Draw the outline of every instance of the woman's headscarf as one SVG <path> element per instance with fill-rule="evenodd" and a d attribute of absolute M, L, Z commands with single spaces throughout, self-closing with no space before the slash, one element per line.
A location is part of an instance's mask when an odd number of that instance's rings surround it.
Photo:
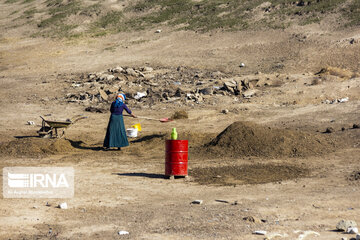
<path fill-rule="evenodd" d="M 124 103 L 126 98 L 125 94 L 119 93 L 116 98 L 115 105 L 115 107 L 119 107 Z"/>

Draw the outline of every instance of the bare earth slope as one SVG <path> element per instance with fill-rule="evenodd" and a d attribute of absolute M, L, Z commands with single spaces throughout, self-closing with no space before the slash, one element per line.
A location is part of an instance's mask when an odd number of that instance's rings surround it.
<path fill-rule="evenodd" d="M 75 168 L 75 197 L 70 199 L 0 199 L 0 239 L 265 239 L 251 233 L 256 230 L 266 230 L 268 239 L 321 239 L 341 239 L 344 233 L 333 231 L 338 221 L 347 219 L 359 222 L 360 196 L 359 168 L 360 154 L 360 37 L 358 1 L 243 1 L 241 5 L 234 0 L 224 4 L 219 1 L 57 1 L 0 0 L 0 167 L 21 166 L 67 166 Z M 179 119 L 166 123 L 152 120 L 125 118 L 126 128 L 139 122 L 143 129 L 138 138 L 130 139 L 130 146 L 119 151 L 103 151 L 102 145 L 109 117 L 108 108 L 118 90 L 125 92 L 128 98 L 127 103 L 136 115 L 158 119 L 172 116 L 176 110 L 185 110 L 189 119 Z M 164 179 L 164 140 L 168 138 L 172 127 L 177 128 L 180 139 L 189 139 L 189 179 Z M 67 129 L 64 139 L 39 139 L 36 132 L 41 124 L 40 115 L 63 120 L 82 113 L 88 117 Z M 68 202 L 68 210 L 56 208 L 60 202 Z M 147 97 L 136 99 L 136 92 L 146 92 Z M 204 200 L 202 205 L 189 204 L 196 199 Z M 130 236 L 119 236 L 121 229 L 130 232 Z M 27 125 L 27 121 L 33 121 L 36 125 Z M 90 106 L 93 112 L 85 111 Z M 354 234 L 345 237 L 355 238 Z"/>

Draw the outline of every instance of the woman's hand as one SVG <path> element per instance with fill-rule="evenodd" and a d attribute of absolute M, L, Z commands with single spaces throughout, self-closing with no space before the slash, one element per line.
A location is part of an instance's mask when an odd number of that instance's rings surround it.
<path fill-rule="evenodd" d="M 134 118 L 137 118 L 136 115 L 132 114 L 130 115 Z"/>

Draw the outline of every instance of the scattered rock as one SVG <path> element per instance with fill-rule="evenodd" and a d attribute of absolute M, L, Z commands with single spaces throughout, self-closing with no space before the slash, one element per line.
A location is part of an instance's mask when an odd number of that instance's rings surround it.
<path fill-rule="evenodd" d="M 353 128 L 356 129 L 356 128 L 360 128 L 360 124 L 353 124 Z"/>
<path fill-rule="evenodd" d="M 257 92 L 259 90 L 252 89 L 250 89 L 242 93 L 243 97 L 246 98 L 250 98 L 254 96 Z"/>
<path fill-rule="evenodd" d="M 297 230 L 293 232 L 296 233 L 302 233 L 298 236 L 297 240 L 301 240 L 305 239 L 308 235 L 314 235 L 319 236 L 321 235 L 317 232 L 313 231 L 305 231 Z"/>
<path fill-rule="evenodd" d="M 163 30 L 159 29 L 154 32 L 156 33 L 161 33 L 162 31 Z"/>
<path fill-rule="evenodd" d="M 337 101 L 340 103 L 348 102 L 349 101 L 349 97 L 345 97 L 345 98 L 338 99 Z"/>
<path fill-rule="evenodd" d="M 153 68 L 146 66 L 145 68 L 144 66 L 141 70 L 144 72 L 149 73 L 153 71 Z"/>
<path fill-rule="evenodd" d="M 348 228 L 357 227 L 357 225 L 355 221 L 349 220 L 342 220 L 338 222 L 336 226 L 336 229 L 342 231 L 347 231 Z"/>
<path fill-rule="evenodd" d="M 325 133 L 330 133 L 334 132 L 334 129 L 332 127 L 328 127 L 327 129 L 326 127 Z"/>
<path fill-rule="evenodd" d="M 107 101 L 108 100 L 108 96 L 105 92 L 104 90 L 100 89 L 99 92 L 100 96 L 105 100 Z"/>
<path fill-rule="evenodd" d="M 118 66 L 112 69 L 109 69 L 110 72 L 116 73 L 120 73 L 124 72 L 124 69 L 122 67 Z"/>
<path fill-rule="evenodd" d="M 195 200 L 190 203 L 192 204 L 197 204 L 201 205 L 203 202 L 203 200 Z"/>
<path fill-rule="evenodd" d="M 68 209 L 67 203 L 65 202 L 64 202 L 58 205 L 60 206 L 57 206 L 61 209 Z"/>
<path fill-rule="evenodd" d="M 137 92 L 135 96 L 134 95 L 134 99 L 139 100 L 142 98 L 147 96 L 147 92 L 145 91 L 143 92 Z"/>
<path fill-rule="evenodd" d="M 226 74 L 219 71 L 213 72 L 185 67 L 179 66 L 176 70 L 171 68 L 167 69 L 161 69 L 155 73 L 154 69 L 149 66 L 145 66 L 138 68 L 118 66 L 114 68 L 110 68 L 103 72 L 83 73 L 77 77 L 75 73 L 70 75 L 67 81 L 71 91 L 66 93 L 65 101 L 83 104 L 87 106 L 105 103 L 114 97 L 113 94 L 119 91 L 127 94 L 129 104 L 134 105 L 141 104 L 147 107 L 160 102 L 175 102 L 180 105 L 192 105 L 194 101 L 196 104 L 207 103 L 214 104 L 219 101 L 218 97 L 226 97 L 230 95 L 236 95 L 238 100 L 243 96 L 248 98 L 254 95 L 256 91 L 253 86 L 266 86 L 271 77 L 261 73 L 246 77 L 242 76 L 235 76 L 229 79 Z M 137 95 L 137 92 L 148 94 L 144 100 L 144 95 Z M 216 93 L 215 99 L 207 97 Z M 76 85 L 76 88 L 71 88 L 71 84 Z M 180 86 L 182 90 L 177 90 Z M 261 83 L 260 79 L 264 80 Z"/>
<path fill-rule="evenodd" d="M 230 113 L 229 112 L 229 110 L 227 109 L 223 109 L 221 112 L 221 113 L 226 114 Z"/>
<path fill-rule="evenodd" d="M 129 232 L 121 230 L 121 231 L 118 232 L 118 235 L 128 235 L 129 233 Z"/>
<path fill-rule="evenodd" d="M 212 95 L 213 93 L 213 88 L 209 87 L 199 90 L 200 93 L 204 95 Z"/>
<path fill-rule="evenodd" d="M 35 122 L 33 121 L 27 121 L 27 124 L 30 125 L 35 125 Z"/>
<path fill-rule="evenodd" d="M 133 68 L 127 68 L 126 71 L 127 74 L 132 76 L 136 76 L 134 77 L 138 76 L 138 75 Z"/>
<path fill-rule="evenodd" d="M 82 85 L 79 83 L 73 83 L 71 86 L 74 88 L 79 87 Z"/>
<path fill-rule="evenodd" d="M 233 80 L 229 81 L 228 81 L 224 83 L 224 88 L 228 91 L 233 92 L 231 93 L 235 93 L 235 89 L 237 86 L 237 82 Z"/>
<path fill-rule="evenodd" d="M 239 67 L 241 67 L 239 68 L 245 67 L 245 63 L 240 63 Z"/>
<path fill-rule="evenodd" d="M 357 234 L 358 232 L 358 228 L 356 227 L 349 227 L 346 231 L 346 233 L 351 234 Z"/>
<path fill-rule="evenodd" d="M 253 223 L 259 224 L 263 222 L 261 219 L 251 216 L 246 216 L 248 217 L 244 217 L 243 220 L 246 221 Z"/>
<path fill-rule="evenodd" d="M 267 233 L 267 231 L 261 230 L 256 230 L 258 231 L 254 231 L 253 234 L 260 235 L 266 235 Z"/>
<path fill-rule="evenodd" d="M 356 181 L 360 180 L 360 171 L 356 171 L 352 172 L 348 179 L 348 180 L 352 181 Z"/>

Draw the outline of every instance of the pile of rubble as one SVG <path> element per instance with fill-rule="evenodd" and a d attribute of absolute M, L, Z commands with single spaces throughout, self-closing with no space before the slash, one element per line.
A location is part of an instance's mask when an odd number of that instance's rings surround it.
<path fill-rule="evenodd" d="M 108 103 L 114 100 L 116 93 L 120 92 L 124 92 L 131 104 L 153 105 L 160 102 L 168 103 L 171 102 L 177 102 L 182 104 L 201 103 L 205 103 L 209 99 L 211 95 L 226 96 L 235 95 L 240 98 L 250 98 L 257 94 L 257 87 L 261 87 L 271 85 L 271 80 L 264 75 L 259 74 L 243 77 L 230 77 L 226 74 L 218 71 L 214 72 L 181 67 L 166 69 L 154 69 L 150 67 L 134 68 L 129 67 L 125 68 L 119 66 L 114 68 L 109 69 L 105 72 L 98 72 L 85 74 L 81 74 L 69 81 L 70 86 L 64 99 L 68 102 L 77 102 L 86 105 L 95 105 L 103 103 Z"/>

